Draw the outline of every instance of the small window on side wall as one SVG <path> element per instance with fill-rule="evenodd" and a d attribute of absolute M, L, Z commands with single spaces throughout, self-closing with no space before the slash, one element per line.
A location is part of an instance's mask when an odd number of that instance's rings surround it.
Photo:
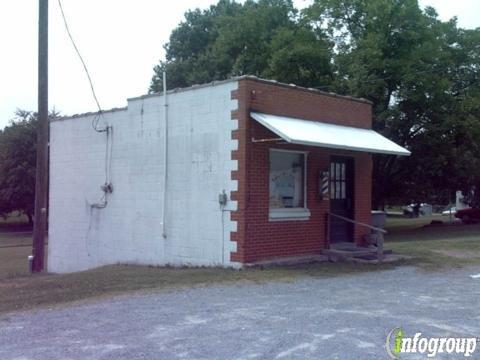
<path fill-rule="evenodd" d="M 306 207 L 306 201 L 305 197 L 306 191 L 305 187 L 306 165 L 306 153 L 300 152 L 277 150 L 271 149 L 270 153 L 269 193 L 270 220 L 293 218 L 291 219 L 306 218 L 310 215 Z"/>

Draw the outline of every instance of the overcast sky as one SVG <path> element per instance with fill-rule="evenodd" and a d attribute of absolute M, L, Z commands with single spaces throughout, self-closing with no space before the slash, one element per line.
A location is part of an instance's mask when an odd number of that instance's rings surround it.
<path fill-rule="evenodd" d="M 162 44 L 168 41 L 169 34 L 183 18 L 184 12 L 195 7 L 205 8 L 217 2 L 212 0 L 177 0 L 173 2 L 154 0 L 62 0 L 63 6 L 69 22 L 71 32 L 89 68 L 100 103 L 104 109 L 126 106 L 126 98 L 146 93 L 153 73 L 152 68 L 164 55 Z M 13 116 L 16 108 L 35 110 L 37 106 L 37 42 L 38 0 L 0 0 L 0 41 L 2 52 L 0 58 L 0 128 L 4 127 Z M 50 108 L 54 107 L 64 115 L 96 110 L 85 74 L 72 46 L 67 37 L 56 0 L 50 0 L 49 61 Z M 443 21 L 457 15 L 460 26 L 467 28 L 480 27 L 480 0 L 419 0 L 422 6 L 429 5 L 435 7 Z M 311 0 L 294 0 L 298 8 L 304 6 Z"/>

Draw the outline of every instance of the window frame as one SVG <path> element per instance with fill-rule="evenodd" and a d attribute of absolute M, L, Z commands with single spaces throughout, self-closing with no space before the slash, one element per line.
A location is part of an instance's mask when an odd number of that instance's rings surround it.
<path fill-rule="evenodd" d="M 287 208 L 281 208 L 273 209 L 269 207 L 269 221 L 301 220 L 309 220 L 311 214 L 307 206 L 307 173 L 308 175 L 307 167 L 308 163 L 307 158 L 310 151 L 305 151 L 284 149 L 274 148 L 270 148 L 269 151 L 268 163 L 269 167 L 269 173 L 268 192 L 270 197 L 270 156 L 272 152 L 280 152 L 287 153 L 302 154 L 304 158 L 303 175 L 303 207 Z"/>

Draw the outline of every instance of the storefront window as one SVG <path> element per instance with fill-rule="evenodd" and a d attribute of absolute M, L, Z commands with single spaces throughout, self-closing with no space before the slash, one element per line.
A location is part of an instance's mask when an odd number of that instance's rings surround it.
<path fill-rule="evenodd" d="M 284 209 L 305 208 L 305 202 L 304 197 L 305 191 L 305 153 L 291 152 L 276 150 L 271 150 L 270 153 L 270 209 Z"/>

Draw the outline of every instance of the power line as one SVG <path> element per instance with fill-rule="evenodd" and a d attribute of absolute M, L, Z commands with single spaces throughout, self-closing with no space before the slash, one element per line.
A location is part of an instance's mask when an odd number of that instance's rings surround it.
<path fill-rule="evenodd" d="M 61 1 L 62 0 L 58 0 L 58 3 L 61 13 L 65 27 L 67 33 L 76 52 L 82 64 L 90 85 L 91 91 L 94 99 L 98 108 L 98 110 L 101 114 L 102 110 L 100 104 L 96 95 L 92 80 L 85 62 L 71 34 L 65 14 L 63 8 Z"/>
<path fill-rule="evenodd" d="M 105 168 L 105 183 L 101 187 L 103 195 L 99 203 L 89 204 L 91 208 L 102 209 L 107 206 L 107 194 L 111 193 L 113 189 L 111 182 L 111 169 L 113 142 L 112 136 L 113 128 L 114 127 L 106 125 L 103 129 L 98 129 L 98 123 L 103 114 L 103 112 L 95 92 L 92 80 L 85 62 L 76 44 L 70 31 L 66 17 L 62 5 L 61 0 L 58 0 L 58 4 L 61 12 L 66 31 L 75 50 L 82 64 L 90 85 L 91 91 L 99 112 L 92 118 L 92 127 L 97 132 L 105 132 L 106 134 Z M 88 251 L 88 242 L 87 244 L 87 253 Z M 90 225 L 89 230 L 90 232 Z M 87 236 L 88 238 L 88 231 Z"/>

